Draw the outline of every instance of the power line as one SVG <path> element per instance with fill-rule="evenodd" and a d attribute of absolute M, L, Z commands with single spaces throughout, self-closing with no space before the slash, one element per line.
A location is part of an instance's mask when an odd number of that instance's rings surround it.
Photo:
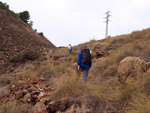
<path fill-rule="evenodd" d="M 112 22 L 117 28 L 118 26 L 119 31 L 120 29 L 120 28 L 125 31 L 127 32 L 131 32 L 132 31 L 119 24 L 114 22 Z"/>
<path fill-rule="evenodd" d="M 134 23 L 133 21 L 129 20 L 125 19 L 127 18 L 118 17 L 120 18 L 116 17 L 114 18 L 121 20 L 123 22 L 127 23 L 128 25 L 136 27 L 137 30 L 137 26 L 139 28 L 143 28 L 143 27 L 139 25 Z M 129 24 L 130 21 L 131 24 Z"/>
<path fill-rule="evenodd" d="M 139 27 L 139 26 L 132 24 L 134 23 L 129 24 L 128 22 L 117 17 L 114 17 L 113 15 L 113 17 L 122 23 L 134 29 L 138 29 Z"/>

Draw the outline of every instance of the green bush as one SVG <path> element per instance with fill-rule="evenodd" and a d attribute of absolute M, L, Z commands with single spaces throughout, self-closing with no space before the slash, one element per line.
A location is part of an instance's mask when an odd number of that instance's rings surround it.
<path fill-rule="evenodd" d="M 20 12 L 19 15 L 20 19 L 24 22 L 28 24 L 29 18 L 30 20 L 30 15 L 28 11 L 22 11 L 24 12 Z"/>
<path fill-rule="evenodd" d="M 16 56 L 10 59 L 9 62 L 12 63 L 18 63 L 20 61 L 21 55 L 17 55 L 19 56 Z"/>
<path fill-rule="evenodd" d="M 38 58 L 40 57 L 40 53 L 36 51 L 30 50 L 32 51 L 28 51 L 21 55 L 18 55 L 12 58 L 6 63 L 2 66 L 4 67 L 8 67 L 12 65 L 15 65 L 17 63 L 24 63 L 29 60 L 33 61 Z"/>
<path fill-rule="evenodd" d="M 0 0 L 0 8 L 5 10 L 10 11 L 9 9 L 9 5 L 5 4 L 7 3 L 2 3 Z"/>
<path fill-rule="evenodd" d="M 31 51 L 33 50 L 25 52 L 22 56 L 21 54 L 20 61 L 22 63 L 23 63 L 27 61 L 27 60 L 31 60 L 32 61 L 36 59 L 40 56 L 40 53 L 36 51 Z"/>
<path fill-rule="evenodd" d="M 2 66 L 4 67 L 8 67 L 17 63 L 20 62 L 21 55 L 18 55 L 12 58 L 6 63 Z"/>
<path fill-rule="evenodd" d="M 6 10 L 8 15 L 10 15 L 16 18 L 18 18 L 18 16 L 15 12 L 10 10 L 9 7 L 10 6 L 5 3 L 0 2 L 0 9 Z"/>
<path fill-rule="evenodd" d="M 37 34 L 41 35 L 39 36 L 43 36 L 43 32 L 41 32 Z"/>

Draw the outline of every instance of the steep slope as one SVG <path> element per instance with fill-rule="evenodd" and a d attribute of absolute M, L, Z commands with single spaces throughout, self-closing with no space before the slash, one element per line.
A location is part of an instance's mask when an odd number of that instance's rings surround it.
<path fill-rule="evenodd" d="M 28 25 L 26 24 L 18 18 L 14 16 L 13 15 L 13 14 L 7 12 L 7 11 L 0 9 L 0 64 L 2 64 L 6 61 L 8 60 L 12 57 L 19 54 L 29 50 L 34 50 L 38 51 L 45 48 L 55 48 L 55 44 L 54 46 L 46 37 L 40 35 L 36 32 Z"/>

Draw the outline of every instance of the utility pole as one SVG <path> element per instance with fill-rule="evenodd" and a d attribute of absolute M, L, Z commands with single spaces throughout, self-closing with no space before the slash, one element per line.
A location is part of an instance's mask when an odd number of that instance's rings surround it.
<path fill-rule="evenodd" d="M 108 22 L 110 21 L 109 18 L 111 16 L 110 13 L 109 15 L 110 11 L 108 11 L 104 14 L 106 14 L 106 18 L 105 16 L 106 22 L 105 20 L 106 24 L 106 31 L 105 38 L 109 37 L 108 36 Z"/>

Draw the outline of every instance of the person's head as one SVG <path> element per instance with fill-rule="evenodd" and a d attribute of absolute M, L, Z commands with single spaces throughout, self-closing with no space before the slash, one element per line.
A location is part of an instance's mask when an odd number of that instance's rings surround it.
<path fill-rule="evenodd" d="M 83 47 L 81 47 L 81 52 L 83 52 L 85 48 Z"/>
<path fill-rule="evenodd" d="M 89 47 L 85 46 L 83 47 L 86 49 Z"/>
<path fill-rule="evenodd" d="M 69 46 L 71 46 L 70 43 Z"/>

